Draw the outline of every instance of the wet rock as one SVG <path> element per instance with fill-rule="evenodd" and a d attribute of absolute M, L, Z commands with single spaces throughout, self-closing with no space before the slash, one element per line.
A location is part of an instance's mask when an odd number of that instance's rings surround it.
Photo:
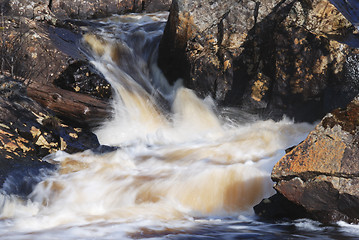
<path fill-rule="evenodd" d="M 61 74 L 58 78 L 54 80 L 54 84 L 60 88 L 80 93 L 88 94 L 96 97 L 100 99 L 107 99 L 111 98 L 112 94 L 111 90 L 111 86 L 103 77 L 99 77 L 99 75 L 96 70 L 85 61 L 74 61 Z"/>
<path fill-rule="evenodd" d="M 348 105 L 346 109 L 336 109 L 322 120 L 304 141 L 284 156 L 275 166 L 272 172 L 272 179 L 276 182 L 275 189 L 289 200 L 298 205 L 302 206 L 318 220 L 327 223 L 329 223 L 341 220 L 352 222 L 358 222 L 359 216 L 358 206 L 359 202 L 359 180 L 358 176 L 359 170 L 359 98 L 357 97 Z"/>
<path fill-rule="evenodd" d="M 8 174 L 17 169 L 25 169 L 29 166 L 29 172 L 34 166 L 37 170 L 39 166 L 48 166 L 48 163 L 41 163 L 41 158 L 51 153 L 61 150 L 71 153 L 99 147 L 97 137 L 86 129 L 74 128 L 65 124 L 50 112 L 26 96 L 26 92 L 25 88 L 21 82 L 1 76 L 0 79 L 0 184 L 2 184 Z"/>
<path fill-rule="evenodd" d="M 37 1 L 33 0 L 6 0 L 2 3 L 5 15 L 21 16 L 33 19 L 51 21 L 56 22 L 57 18 L 61 20 L 70 18 L 75 19 L 91 19 L 105 17 L 115 14 L 119 14 L 139 12 L 147 12 L 168 11 L 172 0 L 121 0 L 119 1 L 107 0 L 41 0 Z"/>
<path fill-rule="evenodd" d="M 215 1 L 197 1 L 173 0 L 169 18 L 160 47 L 159 64 L 172 83 L 179 78 L 183 79 L 186 86 L 196 90 L 202 96 L 210 95 L 223 104 L 239 106 L 252 109 L 272 118 L 280 118 L 285 114 L 301 121 L 312 121 L 320 118 L 327 112 L 336 108 L 345 106 L 358 92 L 358 80 L 353 77 L 348 77 L 353 69 L 358 69 L 358 64 L 351 60 L 358 57 L 358 50 L 342 42 L 347 38 L 356 39 L 354 26 L 327 0 L 303 1 L 287 0 L 249 1 L 239 1 L 229 0 L 219 3 Z M 359 41 L 355 40 L 352 44 L 356 45 Z"/>
<path fill-rule="evenodd" d="M 359 5 L 358 1 L 354 0 L 345 0 L 347 1 L 339 0 L 331 0 L 332 3 L 342 12 L 344 16 L 348 19 L 358 28 L 359 28 L 359 18 L 358 13 L 359 9 Z"/>

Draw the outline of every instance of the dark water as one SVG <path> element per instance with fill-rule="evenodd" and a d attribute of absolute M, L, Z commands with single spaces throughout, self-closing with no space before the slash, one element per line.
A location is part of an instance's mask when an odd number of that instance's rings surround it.
<path fill-rule="evenodd" d="M 301 219 L 293 221 L 266 222 L 256 218 L 243 218 L 236 221 L 235 220 L 227 221 L 209 220 L 195 228 L 166 234 L 165 231 L 146 231 L 132 235 L 135 238 L 151 238 L 166 239 L 187 240 L 191 239 L 195 240 L 210 239 L 229 239 L 227 240 L 244 239 L 270 240 L 283 239 L 314 239 L 318 240 L 327 239 L 334 239 L 338 240 L 347 239 L 359 239 L 359 228 L 347 225 L 325 226 L 317 222 L 307 219 Z"/>

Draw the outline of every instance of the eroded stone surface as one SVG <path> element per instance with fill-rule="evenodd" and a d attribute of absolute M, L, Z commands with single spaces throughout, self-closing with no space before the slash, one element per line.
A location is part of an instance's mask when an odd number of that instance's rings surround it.
<path fill-rule="evenodd" d="M 321 118 L 328 112 L 338 107 L 344 107 L 358 92 L 358 82 L 351 72 L 359 67 L 351 59 L 356 59 L 359 53 L 356 49 L 337 40 L 355 34 L 354 26 L 327 0 L 303 1 L 288 0 L 284 1 L 271 0 L 265 1 L 221 1 L 221 5 L 216 1 L 197 1 L 175 0 L 172 5 L 169 18 L 160 47 L 159 63 L 166 76 L 173 82 L 182 77 L 186 86 L 194 89 L 202 96 L 209 95 L 224 104 L 240 106 L 256 110 L 271 118 L 281 118 L 284 114 L 302 121 L 312 121 Z"/>
<path fill-rule="evenodd" d="M 317 219 L 326 223 L 341 220 L 353 222 L 358 222 L 359 217 L 358 206 L 359 193 L 358 189 L 359 179 L 359 98 L 355 98 L 345 109 L 336 109 L 325 117 L 309 135 L 306 139 L 282 158 L 275 166 L 272 172 L 272 179 L 276 182 L 275 189 L 289 200 L 297 204 L 302 206 Z"/>

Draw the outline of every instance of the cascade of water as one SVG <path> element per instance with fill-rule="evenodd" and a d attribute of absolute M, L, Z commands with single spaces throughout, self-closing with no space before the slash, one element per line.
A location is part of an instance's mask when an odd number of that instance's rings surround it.
<path fill-rule="evenodd" d="M 114 109 L 113 118 L 107 121 L 96 132 L 101 143 L 120 147 L 115 151 L 99 155 L 90 150 L 72 155 L 61 152 L 48 156 L 47 160 L 59 164 L 59 169 L 36 186 L 28 199 L 24 201 L 12 196 L 2 196 L 1 219 L 11 219 L 12 230 L 38 230 L 65 225 L 86 225 L 100 222 L 130 224 L 134 222 L 155 221 L 181 221 L 214 216 L 237 216 L 246 212 L 251 212 L 251 207 L 273 192 L 270 177 L 271 168 L 284 153 L 284 149 L 300 142 L 313 127 L 308 124 L 294 124 L 287 119 L 279 122 L 269 121 L 256 121 L 243 124 L 236 124 L 225 116 L 219 116 L 216 106 L 210 98 L 203 100 L 198 98 L 194 92 L 180 86 L 169 86 L 156 65 L 156 51 L 163 29 L 165 21 L 162 15 L 132 15 L 109 18 L 102 30 L 86 34 L 83 39 L 84 44 L 92 55 L 92 62 L 111 84 L 114 91 Z"/>

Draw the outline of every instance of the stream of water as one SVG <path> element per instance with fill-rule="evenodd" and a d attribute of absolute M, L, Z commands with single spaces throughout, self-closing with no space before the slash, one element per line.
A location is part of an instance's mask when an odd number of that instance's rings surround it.
<path fill-rule="evenodd" d="M 299 144 L 315 126 L 305 123 L 295 124 L 288 118 L 278 122 L 268 120 L 264 121 L 239 109 L 219 108 L 211 98 L 199 99 L 193 91 L 182 87 L 180 80 L 174 86 L 170 86 L 156 65 L 157 49 L 167 18 L 167 13 L 116 16 L 98 21 L 99 28 L 93 29 L 83 36 L 81 46 L 94 66 L 103 74 L 113 87 L 113 117 L 107 120 L 95 131 L 102 144 L 117 147 L 112 151 L 101 153 L 89 150 L 71 155 L 60 151 L 44 159 L 59 166 L 55 171 L 44 171 L 37 177 L 40 181 L 26 199 L 14 195 L 0 194 L 0 239 L 47 239 L 242 239 L 328 239 L 359 238 L 356 232 L 357 227 L 341 223 L 331 226 L 323 226 L 319 223 L 307 219 L 283 222 L 265 222 L 254 215 L 252 207 L 274 193 L 270 173 L 273 166 L 285 153 L 284 149 Z M 11 178 L 5 184 L 11 184 Z"/>

